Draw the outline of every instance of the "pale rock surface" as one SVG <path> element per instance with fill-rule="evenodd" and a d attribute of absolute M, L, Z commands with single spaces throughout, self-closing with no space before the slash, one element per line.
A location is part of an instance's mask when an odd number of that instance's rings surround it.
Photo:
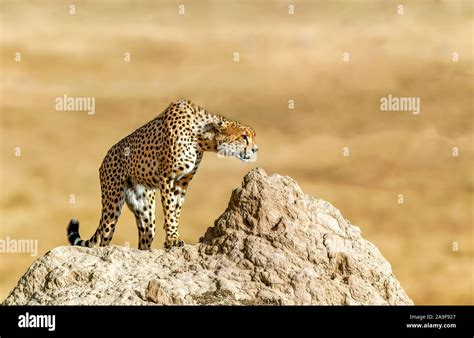
<path fill-rule="evenodd" d="M 328 202 L 306 195 L 293 179 L 275 174 L 270 176 L 262 169 L 254 169 L 244 177 L 242 187 L 234 190 L 226 210 L 205 233 L 199 243 L 166 251 L 162 250 L 142 251 L 128 247 L 114 246 L 93 249 L 68 246 L 55 248 L 33 263 L 3 303 L 7 305 L 40 304 L 124 304 L 134 305 L 155 304 L 239 304 L 247 305 L 284 304 L 328 304 L 333 305 L 378 304 L 396 305 L 413 304 L 393 274 L 390 265 L 373 244 L 362 238 L 360 229 L 346 221 L 339 211 Z"/>

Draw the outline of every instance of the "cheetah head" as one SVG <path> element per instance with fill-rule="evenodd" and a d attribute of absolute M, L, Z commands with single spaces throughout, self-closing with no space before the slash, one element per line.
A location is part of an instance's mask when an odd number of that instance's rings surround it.
<path fill-rule="evenodd" d="M 255 141 L 256 132 L 251 128 L 233 121 L 221 121 L 216 125 L 215 135 L 216 151 L 218 156 L 227 157 L 235 157 L 245 162 L 254 162 L 257 158 L 258 147 Z"/>

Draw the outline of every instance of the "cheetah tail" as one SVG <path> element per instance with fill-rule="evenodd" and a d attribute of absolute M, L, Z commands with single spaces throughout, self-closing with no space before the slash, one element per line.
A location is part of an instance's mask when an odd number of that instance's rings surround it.
<path fill-rule="evenodd" d="M 77 245 L 78 243 L 81 239 L 79 233 L 79 224 L 78 220 L 74 219 L 71 219 L 66 229 L 67 230 L 67 234 L 68 240 L 71 245 Z"/>
<path fill-rule="evenodd" d="M 79 233 L 79 221 L 75 219 L 71 219 L 66 229 L 67 230 L 67 234 L 68 240 L 71 245 L 78 246 L 93 247 L 97 242 L 98 235 L 97 230 L 90 240 L 82 240 Z"/>

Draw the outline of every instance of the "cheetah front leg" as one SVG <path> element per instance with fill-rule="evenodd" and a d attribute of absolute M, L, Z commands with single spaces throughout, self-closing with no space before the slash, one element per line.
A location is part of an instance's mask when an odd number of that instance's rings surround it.
<path fill-rule="evenodd" d="M 170 248 L 173 246 L 184 246 L 184 241 L 179 237 L 178 226 L 187 189 L 192 179 L 195 174 L 202 159 L 202 153 L 199 153 L 192 171 L 182 176 L 177 181 L 170 179 L 166 184 L 162 185 L 166 189 L 162 189 L 162 202 L 165 218 L 165 223 L 164 227 L 166 234 L 165 248 Z"/>
<path fill-rule="evenodd" d="M 181 213 L 181 212 L 184 202 L 187 190 L 188 187 L 196 171 L 197 170 L 193 170 L 192 172 L 184 176 L 177 181 L 175 182 L 174 195 L 177 196 L 177 201 L 176 216 L 179 221 Z"/>
<path fill-rule="evenodd" d="M 180 197 L 174 194 L 175 188 L 174 180 L 171 179 L 166 182 L 162 183 L 161 196 L 163 211 L 165 220 L 164 224 L 164 228 L 166 233 L 166 237 L 164 245 L 167 250 L 174 246 L 184 246 L 184 241 L 180 237 L 178 230 L 179 216 L 182 203 L 178 203 Z"/>

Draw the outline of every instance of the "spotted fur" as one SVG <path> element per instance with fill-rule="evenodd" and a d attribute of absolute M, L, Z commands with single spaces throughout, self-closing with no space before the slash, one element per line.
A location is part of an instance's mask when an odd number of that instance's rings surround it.
<path fill-rule="evenodd" d="M 134 213 L 138 229 L 139 240 L 138 249 L 149 249 L 155 236 L 155 199 L 156 191 L 161 192 L 161 200 L 164 213 L 164 228 L 166 232 L 165 248 L 185 245 L 178 232 L 178 224 L 187 189 L 200 164 L 205 151 L 216 152 L 221 155 L 235 157 L 243 161 L 255 160 L 258 148 L 255 142 L 255 131 L 251 128 L 218 115 L 210 114 L 204 109 L 189 101 L 180 100 L 169 105 L 160 115 L 114 145 L 107 153 L 99 170 L 102 199 L 102 212 L 98 228 L 90 239 L 82 240 L 79 234 L 79 222 L 72 218 L 67 228 L 68 240 L 73 245 L 92 247 L 98 243 L 102 246 L 108 245 L 112 239 L 123 204 L 126 203 L 130 210 Z"/>

